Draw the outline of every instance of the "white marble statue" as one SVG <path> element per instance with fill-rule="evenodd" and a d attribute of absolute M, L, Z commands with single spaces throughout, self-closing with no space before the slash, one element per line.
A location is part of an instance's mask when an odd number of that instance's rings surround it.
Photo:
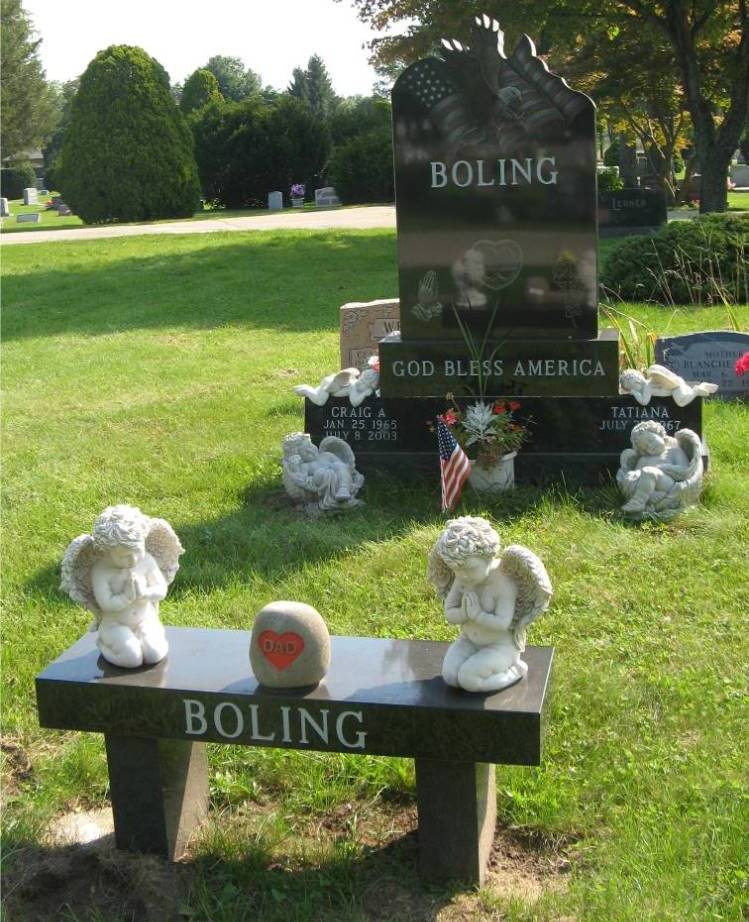
<path fill-rule="evenodd" d="M 362 371 L 353 367 L 343 369 L 335 374 L 327 375 L 316 388 L 308 385 L 298 385 L 294 387 L 294 392 L 299 395 L 305 397 L 318 406 L 323 406 L 331 396 L 336 397 L 348 397 L 352 406 L 357 407 L 368 397 L 375 393 L 379 385 L 379 367 L 377 357 L 372 357 L 369 361 L 369 366 Z"/>
<path fill-rule="evenodd" d="M 487 520 L 475 517 L 461 517 L 449 521 L 431 551 L 428 560 L 427 577 L 444 603 L 444 612 L 448 621 L 461 627 L 460 637 L 448 648 L 442 667 L 443 680 L 449 685 L 473 692 L 497 691 L 515 683 L 527 674 L 527 664 L 520 658 L 525 649 L 526 629 L 548 606 L 553 589 L 542 561 L 526 547 L 512 544 L 500 554 L 499 534 Z"/>
<path fill-rule="evenodd" d="M 616 482 L 627 501 L 621 510 L 634 518 L 650 517 L 666 521 L 674 517 L 687 506 L 697 502 L 701 490 L 704 471 L 700 438 L 690 429 L 677 430 L 674 437 L 668 435 L 662 424 L 653 419 L 636 424 L 631 433 L 632 448 L 623 450 Z"/>
<path fill-rule="evenodd" d="M 710 396 L 718 390 L 718 384 L 707 382 L 689 384 L 676 373 L 662 365 L 653 364 L 643 373 L 633 369 L 624 370 L 620 376 L 620 392 L 626 394 L 631 394 L 642 405 L 648 405 L 652 396 L 671 396 L 676 404 L 680 407 L 686 406 L 698 396 Z"/>
<path fill-rule="evenodd" d="M 283 442 L 283 482 L 288 495 L 296 502 L 303 505 L 310 514 L 350 507 L 362 504 L 355 496 L 364 484 L 364 478 L 355 468 L 355 457 L 353 451 L 346 441 L 334 436 L 327 436 L 321 442 L 319 448 L 313 444 L 308 434 L 298 432 L 286 436 Z"/>
<path fill-rule="evenodd" d="M 164 519 L 147 517 L 137 508 L 125 504 L 106 508 L 95 521 L 91 534 L 80 535 L 71 542 L 63 556 L 60 589 L 95 614 L 91 630 L 98 630 L 97 645 L 103 657 L 116 666 L 131 668 L 159 662 L 168 653 L 168 644 L 159 616 L 159 602 L 164 599 L 179 567 L 179 557 L 184 551 L 176 534 Z"/>

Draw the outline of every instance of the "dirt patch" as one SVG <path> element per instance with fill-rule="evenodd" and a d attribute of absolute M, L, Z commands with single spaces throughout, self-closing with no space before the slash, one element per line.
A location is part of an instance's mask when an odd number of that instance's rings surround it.
<path fill-rule="evenodd" d="M 4 874 L 5 922 L 36 922 L 43 919 L 61 919 L 66 910 L 81 922 L 105 919 L 109 922 L 177 922 L 184 917 L 179 915 L 180 893 L 178 866 L 171 866 L 159 858 L 116 851 L 112 848 L 96 849 L 74 845 L 55 848 L 28 847 L 15 854 L 10 867 Z"/>
<path fill-rule="evenodd" d="M 3 786 L 5 794 L 15 793 L 20 785 L 31 778 L 33 774 L 33 766 L 25 749 L 17 742 L 6 738 L 0 745 L 3 758 Z"/>

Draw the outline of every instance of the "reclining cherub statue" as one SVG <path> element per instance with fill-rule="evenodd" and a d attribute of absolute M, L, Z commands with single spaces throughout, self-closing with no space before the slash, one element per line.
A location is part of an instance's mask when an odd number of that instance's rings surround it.
<path fill-rule="evenodd" d="M 649 517 L 666 521 L 674 517 L 686 506 L 696 503 L 701 490 L 704 470 L 700 438 L 690 429 L 677 430 L 674 437 L 667 434 L 663 425 L 655 420 L 647 420 L 636 425 L 631 432 L 632 448 L 623 450 L 620 459 L 620 468 L 617 474 L 617 483 L 627 501 L 622 507 L 622 511 L 636 519 Z"/>
<path fill-rule="evenodd" d="M 689 404 L 698 396 L 710 396 L 718 390 L 718 385 L 710 382 L 688 383 L 679 375 L 662 365 L 653 364 L 643 373 L 635 369 L 627 369 L 620 374 L 620 392 L 630 394 L 643 406 L 648 405 L 652 396 L 671 396 L 679 408 Z"/>
<path fill-rule="evenodd" d="M 91 630 L 98 630 L 97 645 L 103 657 L 116 666 L 131 668 L 158 663 L 168 653 L 168 643 L 159 616 L 159 602 L 164 599 L 179 567 L 179 557 L 184 550 L 176 534 L 164 519 L 147 517 L 137 508 L 126 504 L 106 508 L 95 521 L 91 534 L 80 535 L 71 542 L 63 556 L 60 588 L 74 600 L 92 611 L 95 617 Z"/>
<path fill-rule="evenodd" d="M 312 443 L 309 434 L 298 432 L 284 437 L 282 466 L 284 486 L 289 496 L 311 514 L 350 507 L 363 503 L 355 497 L 364 482 L 364 477 L 355 468 L 355 457 L 353 451 L 346 441 L 335 436 L 328 436 L 321 441 L 319 448 Z"/>
<path fill-rule="evenodd" d="M 338 372 L 324 377 L 317 387 L 302 384 L 294 387 L 294 393 L 307 398 L 317 406 L 323 406 L 331 396 L 336 397 L 347 397 L 352 406 L 357 407 L 362 404 L 365 399 L 375 393 L 379 385 L 379 364 L 377 356 L 373 356 L 369 361 L 368 367 L 361 371 L 354 367 L 345 368 Z"/>
<path fill-rule="evenodd" d="M 448 621 L 461 627 L 460 637 L 447 649 L 442 668 L 443 679 L 449 685 L 473 692 L 497 691 L 517 682 L 527 674 L 527 664 L 520 658 L 525 649 L 526 629 L 548 607 L 552 592 L 551 583 L 543 563 L 533 552 L 523 546 L 511 545 L 500 554 L 500 541 L 498 533 L 487 520 L 475 517 L 461 517 L 449 521 L 429 554 L 427 578 L 444 603 L 444 612 Z"/>

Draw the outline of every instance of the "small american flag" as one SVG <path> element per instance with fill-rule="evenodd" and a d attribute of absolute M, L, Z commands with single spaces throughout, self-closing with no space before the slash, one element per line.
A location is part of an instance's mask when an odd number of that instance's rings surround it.
<path fill-rule="evenodd" d="M 467 456 L 446 424 L 442 416 L 437 416 L 437 425 L 438 446 L 440 462 L 442 497 L 442 511 L 449 511 L 453 509 L 459 500 L 463 486 L 471 471 L 471 465 Z"/>

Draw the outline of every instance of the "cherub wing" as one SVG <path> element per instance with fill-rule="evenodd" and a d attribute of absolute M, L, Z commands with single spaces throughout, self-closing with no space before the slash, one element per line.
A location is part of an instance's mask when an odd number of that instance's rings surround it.
<path fill-rule="evenodd" d="M 349 367 L 338 371 L 333 377 L 329 389 L 330 393 L 334 393 L 339 390 L 350 386 L 358 380 L 360 376 L 360 372 L 358 368 L 353 367 Z"/>
<path fill-rule="evenodd" d="M 73 540 L 68 546 L 64 554 L 61 566 L 61 574 L 60 589 L 64 592 L 75 602 L 79 603 L 99 617 L 101 613 L 94 596 L 91 577 L 92 568 L 98 557 L 94 544 L 94 538 L 89 534 L 82 534 Z"/>
<path fill-rule="evenodd" d="M 437 552 L 437 543 L 435 543 L 428 556 L 426 577 L 428 582 L 434 587 L 436 593 L 441 600 L 445 600 L 452 586 L 454 579 L 454 574 L 447 566 L 442 558 Z"/>
<path fill-rule="evenodd" d="M 352 471 L 355 469 L 355 456 L 352 448 L 346 441 L 336 436 L 327 436 L 319 443 L 319 452 L 327 451 L 335 455 L 342 461 L 349 466 Z"/>
<path fill-rule="evenodd" d="M 147 552 L 154 558 L 168 585 L 172 582 L 179 568 L 179 557 L 185 551 L 178 537 L 168 522 L 160 518 L 151 518 L 149 530 L 145 543 Z"/>
<path fill-rule="evenodd" d="M 501 571 L 511 578 L 518 589 L 512 626 L 513 638 L 518 649 L 524 650 L 526 629 L 548 607 L 553 591 L 549 576 L 540 558 L 527 548 L 519 545 L 509 545 L 501 555 Z"/>
<path fill-rule="evenodd" d="M 689 463 L 683 475 L 679 479 L 683 485 L 682 489 L 687 489 L 691 491 L 696 491 L 696 495 L 699 495 L 704 467 L 702 457 L 702 447 L 700 438 L 695 432 L 689 429 L 680 429 L 674 435 L 675 439 L 687 456 Z"/>

